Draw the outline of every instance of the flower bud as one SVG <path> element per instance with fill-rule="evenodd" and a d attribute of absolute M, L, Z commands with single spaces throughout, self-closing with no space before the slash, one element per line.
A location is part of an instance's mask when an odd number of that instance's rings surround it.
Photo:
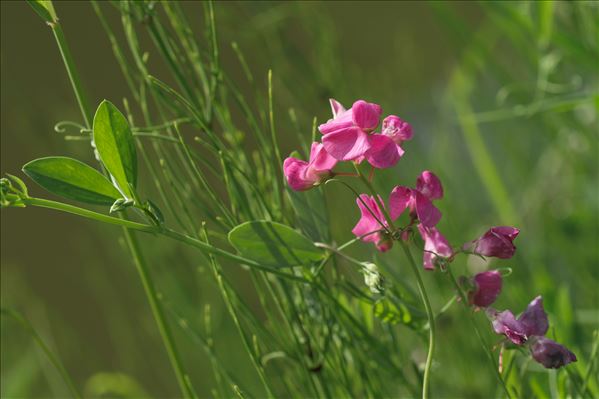
<path fill-rule="evenodd" d="M 471 280 L 472 288 L 468 293 L 468 297 L 470 304 L 480 307 L 485 308 L 494 303 L 502 288 L 502 280 L 501 273 L 496 270 L 491 270 L 476 274 Z"/>
<path fill-rule="evenodd" d="M 362 263 L 363 268 L 362 271 L 364 274 L 364 279 L 365 285 L 369 288 L 372 293 L 377 294 L 382 294 L 384 291 L 384 280 L 383 276 L 379 273 L 378 268 L 375 263 L 367 262 Z"/>
<path fill-rule="evenodd" d="M 476 240 L 464 244 L 463 249 L 481 255 L 489 257 L 495 257 L 503 259 L 511 258 L 514 255 L 516 248 L 513 244 L 514 239 L 518 236 L 519 230 L 515 228 L 507 226 L 498 226 L 490 229 L 482 236 Z"/>
<path fill-rule="evenodd" d="M 577 360 L 576 355 L 560 344 L 545 337 L 533 337 L 532 342 L 530 348 L 533 359 L 547 368 L 559 368 Z"/>

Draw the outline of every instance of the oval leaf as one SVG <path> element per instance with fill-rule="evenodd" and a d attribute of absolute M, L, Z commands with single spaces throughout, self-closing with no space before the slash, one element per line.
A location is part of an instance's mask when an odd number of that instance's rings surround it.
<path fill-rule="evenodd" d="M 121 196 L 117 189 L 112 185 L 110 181 L 95 169 L 73 158 L 63 157 L 47 157 L 34 160 L 23 166 L 22 171 L 38 184 L 47 190 L 57 195 L 67 198 L 93 204 L 110 205 Z"/>
<path fill-rule="evenodd" d="M 290 227 L 275 222 L 263 221 L 250 221 L 237 226 L 230 231 L 228 237 L 230 242 L 243 256 L 269 266 L 278 267 L 288 267 L 302 265 L 308 265 L 312 262 L 322 259 L 324 253 L 307 238 Z"/>
<path fill-rule="evenodd" d="M 115 181 L 122 193 L 129 198 L 133 198 L 130 187 L 131 186 L 135 187 L 137 178 L 137 159 L 134 140 L 129 124 L 124 116 L 113 104 L 105 99 L 98 108 L 94 117 L 93 126 L 93 137 L 96 148 L 102 162 Z"/>

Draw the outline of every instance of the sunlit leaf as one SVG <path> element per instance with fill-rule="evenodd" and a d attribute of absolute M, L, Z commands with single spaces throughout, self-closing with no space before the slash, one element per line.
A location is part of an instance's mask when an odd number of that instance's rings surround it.
<path fill-rule="evenodd" d="M 66 157 L 57 156 L 41 158 L 32 161 L 23 166 L 23 172 L 38 184 L 50 192 L 66 198 L 93 204 L 110 205 L 121 196 L 108 179 L 95 169 L 75 159 Z"/>
<path fill-rule="evenodd" d="M 98 108 L 94 117 L 93 126 L 93 136 L 96 148 L 102 162 L 108 171 L 112 176 L 125 196 L 133 198 L 129 185 L 135 187 L 137 179 L 137 159 L 135 145 L 133 136 L 127 120 L 123 115 L 113 104 L 105 99 Z"/>
<path fill-rule="evenodd" d="M 309 239 L 290 227 L 278 223 L 266 221 L 253 221 L 244 223 L 232 229 L 229 234 L 229 241 L 243 256 L 269 266 L 280 267 L 286 267 L 302 265 L 308 265 L 323 258 L 323 252 L 312 243 Z"/>
<path fill-rule="evenodd" d="M 27 2 L 38 15 L 46 22 L 55 22 L 57 19 L 57 17 L 51 0 L 26 0 Z"/>

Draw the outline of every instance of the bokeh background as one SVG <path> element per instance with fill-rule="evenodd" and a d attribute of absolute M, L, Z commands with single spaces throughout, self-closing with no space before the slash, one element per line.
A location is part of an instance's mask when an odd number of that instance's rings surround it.
<path fill-rule="evenodd" d="M 267 69 L 273 70 L 279 140 L 285 155 L 299 145 L 287 112 L 292 107 L 301 128 L 309 138 L 313 115 L 321 122 L 329 118 L 328 97 L 334 97 L 349 106 L 358 97 L 381 104 L 385 112 L 397 114 L 411 123 L 415 133 L 400 164 L 377 179 L 383 194 L 399 183 L 411 185 L 420 171 L 428 168 L 441 177 L 446 197 L 438 204 L 444 215 L 440 228 L 454 244 L 475 238 L 489 226 L 511 224 L 521 228 L 516 257 L 500 264 L 514 269 L 496 306 L 520 312 L 533 297 L 542 293 L 556 336 L 582 357 L 589 355 L 592 331 L 599 326 L 599 256 L 598 43 L 597 24 L 599 8 L 594 2 L 355 2 L 217 2 L 215 8 L 224 69 L 239 81 L 244 75 L 229 45 L 234 40 L 244 52 L 259 91 L 265 92 Z M 61 358 L 79 385 L 106 375 L 96 373 L 122 373 L 136 391 L 163 398 L 176 395 L 177 389 L 135 270 L 116 229 L 43 209 L 4 209 L 1 214 L 1 305 L 20 310 Z M 2 1 L 1 6 L 1 172 L 18 174 L 23 163 L 41 156 L 67 154 L 92 163 L 88 146 L 76 141 L 67 141 L 52 128 L 60 120 L 80 120 L 79 112 L 51 32 L 23 1 Z M 203 303 L 211 303 L 219 352 L 249 387 L 256 385 L 247 360 L 214 286 L 202 279 L 202 259 L 172 243 L 149 239 L 144 244 L 160 289 L 169 296 L 192 298 L 198 312 Z M 129 93 L 106 37 L 91 6 L 85 2 L 56 2 L 56 8 L 90 98 L 97 103 L 105 98 L 118 102 Z M 1 328 L 2 397 L 63 397 L 69 393 L 47 359 L 19 325 L 3 317 Z M 481 396 L 493 376 L 478 376 L 484 358 L 463 321 L 449 316 L 441 321 L 435 384 L 439 393 Z M 328 193 L 335 238 L 341 243 L 351 237 L 350 231 L 358 216 L 353 200 L 341 191 Z M 213 383 L 209 361 L 195 343 L 177 331 L 177 339 L 202 394 L 207 396 Z M 450 296 L 451 291 L 438 275 L 425 276 L 437 310 Z M 189 19 L 203 28 L 202 5 L 185 1 Z M 455 266 L 461 274 L 482 266 L 472 259 Z M 350 253 L 365 259 L 373 255 L 369 246 L 357 246 Z M 154 76 L 169 75 L 159 59 L 151 65 Z M 119 25 L 118 13 L 104 3 L 108 22 Z M 154 47 L 147 36 L 142 44 L 153 58 Z M 39 196 L 47 195 L 31 183 L 30 190 Z M 242 293 L 246 284 L 241 276 L 236 283 Z"/>

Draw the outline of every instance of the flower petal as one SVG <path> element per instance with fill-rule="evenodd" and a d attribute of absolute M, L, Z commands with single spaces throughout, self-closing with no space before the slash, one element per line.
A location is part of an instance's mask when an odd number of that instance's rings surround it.
<path fill-rule="evenodd" d="M 516 320 L 512 312 L 508 310 L 502 312 L 498 312 L 493 309 L 488 309 L 487 313 L 491 318 L 494 331 L 500 335 L 504 335 L 512 342 L 517 345 L 522 345 L 527 341 L 527 337 L 521 324 L 518 320 Z"/>
<path fill-rule="evenodd" d="M 337 162 L 337 160 L 327 153 L 322 143 L 314 142 L 311 147 L 310 160 L 309 165 L 317 171 L 329 171 L 333 169 Z"/>
<path fill-rule="evenodd" d="M 412 191 L 410 188 L 403 186 L 396 186 L 392 191 L 390 195 L 389 200 L 390 216 L 392 220 L 396 220 L 404 211 L 408 205 L 412 197 Z"/>
<path fill-rule="evenodd" d="M 319 131 L 324 135 L 345 130 L 354 126 L 354 123 L 352 117 L 352 110 L 348 110 L 337 114 L 334 118 L 327 121 L 326 123 L 319 125 Z"/>
<path fill-rule="evenodd" d="M 416 188 L 419 191 L 424 195 L 431 200 L 440 199 L 443 197 L 443 190 L 442 185 L 438 177 L 430 171 L 426 170 L 427 171 L 423 171 L 417 179 Z"/>
<path fill-rule="evenodd" d="M 544 310 L 541 296 L 537 296 L 528 306 L 527 308 L 518 319 L 524 329 L 525 334 L 528 336 L 536 335 L 537 336 L 543 336 L 548 330 L 549 325 L 547 315 Z"/>
<path fill-rule="evenodd" d="M 427 197 L 418 191 L 414 191 L 415 199 L 415 207 L 416 213 L 421 224 L 428 227 L 432 227 L 436 225 L 441 218 L 441 213 L 432 203 Z"/>
<path fill-rule="evenodd" d="M 354 127 L 327 134 L 323 136 L 323 144 L 326 151 L 336 159 L 345 161 L 355 159 L 364 155 L 369 148 L 368 139 L 368 135 L 359 128 L 355 127 Z"/>
<path fill-rule="evenodd" d="M 439 256 L 442 257 L 447 258 L 453 255 L 453 251 L 450 245 L 446 239 L 437 228 L 433 227 L 428 228 L 421 224 L 417 226 L 424 242 L 423 267 L 428 270 L 433 270 L 435 265 L 435 261 Z"/>
<path fill-rule="evenodd" d="M 403 120 L 397 116 L 393 115 L 389 115 L 383 120 L 382 129 L 382 133 L 392 138 L 395 142 L 399 144 L 404 141 L 410 140 L 413 136 L 412 129 L 411 125 Z"/>
<path fill-rule="evenodd" d="M 296 191 L 302 191 L 307 190 L 313 187 L 315 181 L 306 178 L 306 171 L 308 167 L 308 163 L 302 160 L 291 157 L 284 160 L 283 168 L 284 174 L 290 187 Z"/>
<path fill-rule="evenodd" d="M 336 100 L 331 98 L 329 101 L 331 106 L 333 118 L 335 118 L 340 114 L 346 111 L 345 107 L 339 102 Z"/>
<path fill-rule="evenodd" d="M 386 136 L 381 134 L 371 134 L 368 138 L 370 148 L 366 154 L 366 157 L 369 163 L 376 168 L 380 168 L 381 169 L 391 167 L 395 165 L 403 154 L 403 151 L 393 140 Z"/>
<path fill-rule="evenodd" d="M 374 198 L 365 194 L 361 194 L 359 198 L 356 201 L 361 213 L 360 219 L 351 232 L 357 237 L 363 236 L 364 235 L 385 228 L 377 221 L 379 220 L 384 223 L 384 219 L 381 218 L 382 214 Z M 380 239 L 379 234 L 371 234 L 361 239 L 362 241 L 371 242 L 378 242 Z"/>
<path fill-rule="evenodd" d="M 476 289 L 469 294 L 470 303 L 479 307 L 487 307 L 492 304 L 500 293 L 502 288 L 502 278 L 501 273 L 496 270 L 491 270 L 476 274 L 472 280 Z"/>
<path fill-rule="evenodd" d="M 379 123 L 380 118 L 382 111 L 381 107 L 377 104 L 367 102 L 363 100 L 358 100 L 353 104 L 352 109 L 352 113 L 353 121 L 357 126 L 361 128 L 370 130 L 375 128 Z"/>
<path fill-rule="evenodd" d="M 577 360 L 576 355 L 560 344 L 545 337 L 539 337 L 534 339 L 531 348 L 532 357 L 546 368 L 552 368 L 556 369 L 566 365 L 572 362 L 576 362 Z"/>

